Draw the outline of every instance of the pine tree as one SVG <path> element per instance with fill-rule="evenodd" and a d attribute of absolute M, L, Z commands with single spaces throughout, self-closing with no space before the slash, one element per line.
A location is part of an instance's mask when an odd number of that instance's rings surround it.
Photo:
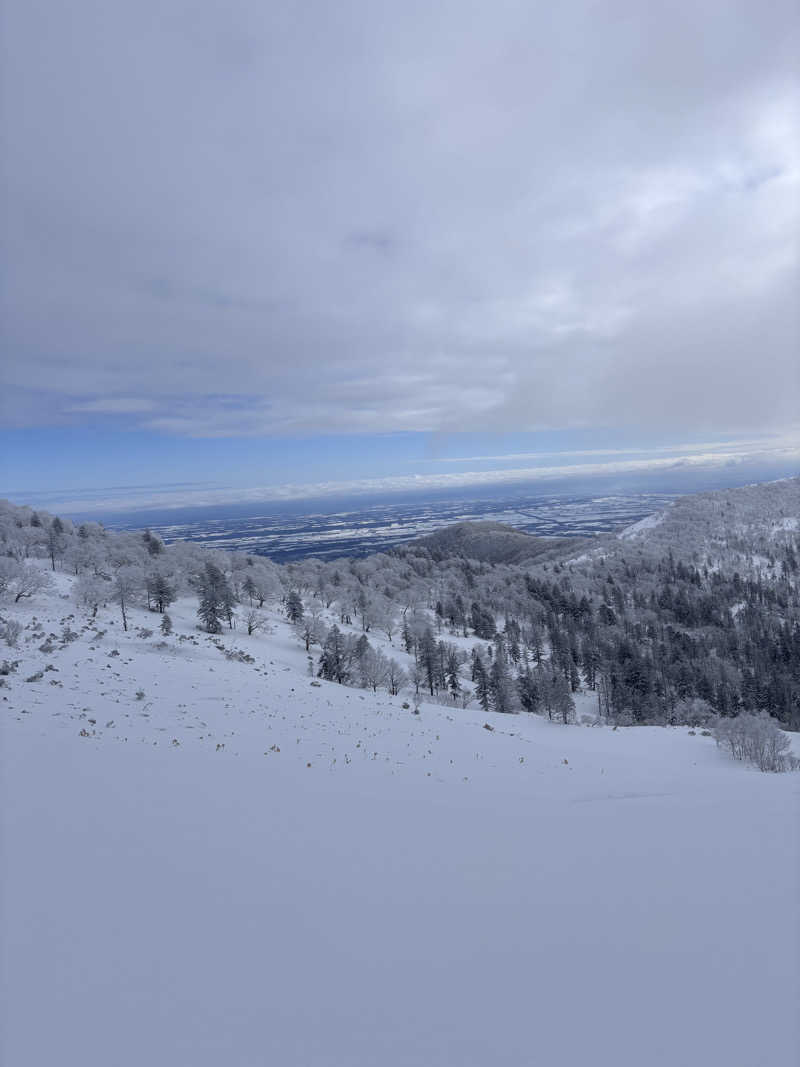
<path fill-rule="evenodd" d="M 154 572 L 147 577 L 147 590 L 148 600 L 152 599 L 158 612 L 163 614 L 167 607 L 174 601 L 176 591 L 164 575 L 159 572 Z"/>
<path fill-rule="evenodd" d="M 504 656 L 499 647 L 489 674 L 489 688 L 490 702 L 493 710 L 500 713 L 510 713 L 513 709 L 513 689 Z"/>
<path fill-rule="evenodd" d="M 482 659 L 480 654 L 476 654 L 473 671 L 473 675 L 476 685 L 475 695 L 481 708 L 485 711 L 488 711 L 490 707 L 489 686 L 488 676 Z"/>
<path fill-rule="evenodd" d="M 446 679 L 447 687 L 453 699 L 454 703 L 457 703 L 461 690 L 459 674 L 459 667 L 457 651 L 452 645 L 447 651 L 446 666 Z"/>
<path fill-rule="evenodd" d="M 347 651 L 345 639 L 338 626 L 334 624 L 324 642 L 319 662 L 319 676 L 342 684 L 349 680 L 349 658 Z"/>
<path fill-rule="evenodd" d="M 436 641 L 431 628 L 427 626 L 424 631 L 420 643 L 420 662 L 431 696 L 433 696 L 438 681 L 437 660 L 438 653 Z"/>
<path fill-rule="evenodd" d="M 47 529 L 47 540 L 48 552 L 51 562 L 52 571 L 55 571 L 56 559 L 64 550 L 65 541 L 63 524 L 59 517 L 55 517 Z"/>
<path fill-rule="evenodd" d="M 215 564 L 208 562 L 200 579 L 200 603 L 197 613 L 208 633 L 219 633 L 221 629 L 221 622 L 224 618 L 232 628 L 235 599 L 233 592 L 222 571 Z"/>
<path fill-rule="evenodd" d="M 520 675 L 518 682 L 518 687 L 520 702 L 525 711 L 532 713 L 538 712 L 541 702 L 541 697 L 534 673 L 529 666 L 528 666 L 523 674 Z"/>
<path fill-rule="evenodd" d="M 286 611 L 287 617 L 290 623 L 294 624 L 302 620 L 304 612 L 302 600 L 299 594 L 296 590 L 291 590 L 287 596 L 286 605 Z"/>

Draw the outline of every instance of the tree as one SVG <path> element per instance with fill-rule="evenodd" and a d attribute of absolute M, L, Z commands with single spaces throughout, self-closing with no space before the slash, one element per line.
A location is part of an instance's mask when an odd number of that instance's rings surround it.
<path fill-rule="evenodd" d="M 40 592 L 48 590 L 52 587 L 52 581 L 48 575 L 32 564 L 19 564 L 13 582 L 11 590 L 14 595 L 14 602 L 18 603 L 22 599 L 29 598 Z"/>
<path fill-rule="evenodd" d="M 11 590 L 12 586 L 20 572 L 22 565 L 18 560 L 5 557 L 0 557 L 0 596 Z"/>
<path fill-rule="evenodd" d="M 361 684 L 366 688 L 371 688 L 376 693 L 378 688 L 387 684 L 389 669 L 389 662 L 386 656 L 381 652 L 368 645 L 359 659 L 359 671 Z"/>
<path fill-rule="evenodd" d="M 446 663 L 446 679 L 447 687 L 452 697 L 454 704 L 457 703 L 461 692 L 459 669 L 459 662 L 457 649 L 452 645 L 447 648 Z"/>
<path fill-rule="evenodd" d="M 489 686 L 489 680 L 481 655 L 476 653 L 473 669 L 473 676 L 476 686 L 475 695 L 481 708 L 485 711 L 489 711 L 490 707 Z"/>
<path fill-rule="evenodd" d="M 384 597 L 377 601 L 373 602 L 373 623 L 379 630 L 385 634 L 390 643 L 397 628 L 398 623 L 396 611 L 390 600 Z"/>
<path fill-rule="evenodd" d="M 169 636 L 173 630 L 173 624 L 170 615 L 166 612 L 164 612 L 161 620 L 160 629 L 163 636 Z"/>
<path fill-rule="evenodd" d="M 267 628 L 267 619 L 259 612 L 255 608 L 250 608 L 245 613 L 244 618 L 248 635 L 252 635 Z"/>
<path fill-rule="evenodd" d="M 294 624 L 293 629 L 298 638 L 304 642 L 306 652 L 310 651 L 311 645 L 317 644 L 321 645 L 324 641 L 327 635 L 327 628 L 321 618 L 309 615 L 305 615 L 299 621 Z"/>
<path fill-rule="evenodd" d="M 246 575 L 242 584 L 242 590 L 255 604 L 258 608 L 262 608 L 265 601 L 280 594 L 281 588 L 277 569 L 274 564 L 263 561 L 252 562 L 252 558 L 248 557 L 249 562 Z"/>
<path fill-rule="evenodd" d="M 64 527 L 62 521 L 59 517 L 55 517 L 47 528 L 46 537 L 47 548 L 51 563 L 52 570 L 55 571 L 56 567 L 56 558 L 60 558 L 65 546 Z"/>
<path fill-rule="evenodd" d="M 199 605 L 197 614 L 207 632 L 217 634 L 221 632 L 221 619 L 218 600 L 212 588 L 205 586 L 201 592 Z"/>
<path fill-rule="evenodd" d="M 19 638 L 23 630 L 23 626 L 18 620 L 12 619 L 4 620 L 0 619 L 0 634 L 10 648 L 16 648 L 18 643 Z"/>
<path fill-rule="evenodd" d="M 344 636 L 335 623 L 324 641 L 319 662 L 318 676 L 343 684 L 350 679 L 350 664 L 351 656 Z"/>
<path fill-rule="evenodd" d="M 431 696 L 433 696 L 435 688 L 438 688 L 438 653 L 436 641 L 431 627 L 427 626 L 423 632 L 419 647 L 419 660 L 422 671 Z"/>
<path fill-rule="evenodd" d="M 142 539 L 150 556 L 157 556 L 164 552 L 165 548 L 164 544 L 157 536 L 153 535 L 149 529 L 146 529 L 142 535 Z"/>
<path fill-rule="evenodd" d="M 565 724 L 574 720 L 574 701 L 570 692 L 569 685 L 563 675 L 554 672 L 550 673 L 542 671 L 538 680 L 538 689 L 541 696 L 542 703 L 551 721 L 559 719 Z"/>
<path fill-rule="evenodd" d="M 390 658 L 388 662 L 386 682 L 389 693 L 394 696 L 409 682 L 408 675 L 394 658 Z"/>
<path fill-rule="evenodd" d="M 534 713 L 538 711 L 541 703 L 541 699 L 535 675 L 529 665 L 524 672 L 519 676 L 518 682 L 519 700 L 525 712 Z"/>
<path fill-rule="evenodd" d="M 489 683 L 488 681 L 490 703 L 493 710 L 500 713 L 511 713 L 514 709 L 514 693 L 513 686 L 502 649 L 499 647 L 489 672 Z"/>
<path fill-rule="evenodd" d="M 164 610 L 175 600 L 176 589 L 160 571 L 155 571 L 148 574 L 146 584 L 148 600 L 152 600 L 157 611 L 163 614 Z"/>
<path fill-rule="evenodd" d="M 73 596 L 78 604 L 91 610 L 93 619 L 95 618 L 100 604 L 106 601 L 110 592 L 110 586 L 108 582 L 90 574 L 83 574 L 78 577 L 73 587 Z"/>
<path fill-rule="evenodd" d="M 134 565 L 126 565 L 118 569 L 111 582 L 111 597 L 120 607 L 124 630 L 127 631 L 127 611 L 130 606 L 139 600 L 144 583 L 144 575 L 141 567 Z"/>
<path fill-rule="evenodd" d="M 298 623 L 303 617 L 304 612 L 302 600 L 297 590 L 292 589 L 288 594 L 286 601 L 286 612 L 289 622 L 293 624 Z"/>
<path fill-rule="evenodd" d="M 200 580 L 200 602 L 197 613 L 208 633 L 220 633 L 223 618 L 232 627 L 234 601 L 234 595 L 221 569 L 211 562 L 207 562 Z"/>
<path fill-rule="evenodd" d="M 496 624 L 495 619 L 492 613 L 482 608 L 477 602 L 473 602 L 471 606 L 471 624 L 476 636 L 482 639 L 490 640 L 494 637 L 496 630 Z"/>

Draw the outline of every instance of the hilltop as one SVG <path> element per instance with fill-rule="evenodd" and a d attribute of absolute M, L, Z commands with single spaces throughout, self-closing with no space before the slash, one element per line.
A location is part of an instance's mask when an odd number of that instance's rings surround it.
<path fill-rule="evenodd" d="M 458 557 L 489 563 L 519 563 L 556 558 L 566 550 L 574 550 L 586 544 L 586 539 L 541 537 L 517 530 L 503 523 L 492 521 L 464 521 L 407 542 L 406 551 L 424 550 L 436 561 Z"/>

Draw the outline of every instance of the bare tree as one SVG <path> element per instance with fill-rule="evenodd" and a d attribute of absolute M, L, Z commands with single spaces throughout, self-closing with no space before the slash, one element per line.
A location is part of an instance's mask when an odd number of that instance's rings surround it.
<path fill-rule="evenodd" d="M 52 587 L 52 578 L 33 564 L 28 565 L 20 565 L 13 582 L 12 591 L 14 595 L 14 602 L 16 603 L 25 598 L 29 598 L 40 592 L 46 591 Z"/>
<path fill-rule="evenodd" d="M 120 607 L 124 630 L 127 631 L 127 609 L 140 598 L 144 582 L 144 573 L 141 567 L 134 565 L 126 565 L 119 569 L 112 580 L 112 598 Z"/>
<path fill-rule="evenodd" d="M 267 628 L 267 619 L 259 612 L 254 607 L 245 611 L 244 619 L 248 635 L 252 635 Z"/>
<path fill-rule="evenodd" d="M 73 595 L 77 603 L 82 606 L 90 609 L 94 619 L 101 603 L 105 603 L 111 592 L 110 583 L 91 574 L 82 574 L 73 585 Z"/>

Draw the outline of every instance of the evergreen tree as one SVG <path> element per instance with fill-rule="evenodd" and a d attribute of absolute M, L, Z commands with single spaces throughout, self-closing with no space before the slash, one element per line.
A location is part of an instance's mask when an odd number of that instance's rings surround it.
<path fill-rule="evenodd" d="M 447 650 L 446 667 L 446 681 L 448 690 L 453 698 L 453 702 L 457 704 L 461 691 L 458 657 L 456 648 L 452 646 Z"/>
<path fill-rule="evenodd" d="M 489 681 L 486 669 L 480 654 L 477 654 L 474 662 L 473 675 L 476 685 L 475 695 L 481 708 L 486 712 L 490 709 Z"/>
<path fill-rule="evenodd" d="M 438 655 L 437 644 L 431 628 L 427 626 L 423 632 L 419 647 L 419 658 L 424 677 L 432 697 L 437 686 L 439 674 L 438 667 Z"/>
<path fill-rule="evenodd" d="M 520 702 L 524 710 L 531 713 L 538 712 L 541 704 L 541 699 L 538 687 L 534 673 L 529 665 L 518 679 L 518 687 Z"/>
<path fill-rule="evenodd" d="M 297 590 L 292 589 L 289 593 L 286 602 L 286 611 L 287 617 L 290 623 L 295 624 L 302 620 L 304 612 L 302 600 Z"/>
<path fill-rule="evenodd" d="M 56 567 L 56 559 L 62 555 L 65 546 L 64 527 L 60 517 L 55 517 L 52 521 L 47 529 L 47 544 L 52 570 L 55 571 Z"/>
<path fill-rule="evenodd" d="M 174 601 L 176 593 L 175 589 L 164 575 L 156 571 L 147 576 L 147 592 L 148 600 L 152 600 L 155 606 L 156 611 L 163 614 L 167 607 Z"/>
<path fill-rule="evenodd" d="M 514 709 L 514 698 L 513 687 L 504 655 L 499 646 L 489 673 L 489 689 L 490 703 L 493 710 L 500 713 L 511 713 Z"/>
<path fill-rule="evenodd" d="M 320 677 L 343 684 L 349 680 L 350 676 L 349 658 L 345 637 L 335 623 L 324 641 L 320 657 L 318 673 Z"/>
<path fill-rule="evenodd" d="M 197 613 L 208 633 L 220 633 L 222 620 L 226 620 L 231 628 L 235 601 L 232 589 L 220 568 L 208 561 L 200 578 L 200 603 Z"/>

